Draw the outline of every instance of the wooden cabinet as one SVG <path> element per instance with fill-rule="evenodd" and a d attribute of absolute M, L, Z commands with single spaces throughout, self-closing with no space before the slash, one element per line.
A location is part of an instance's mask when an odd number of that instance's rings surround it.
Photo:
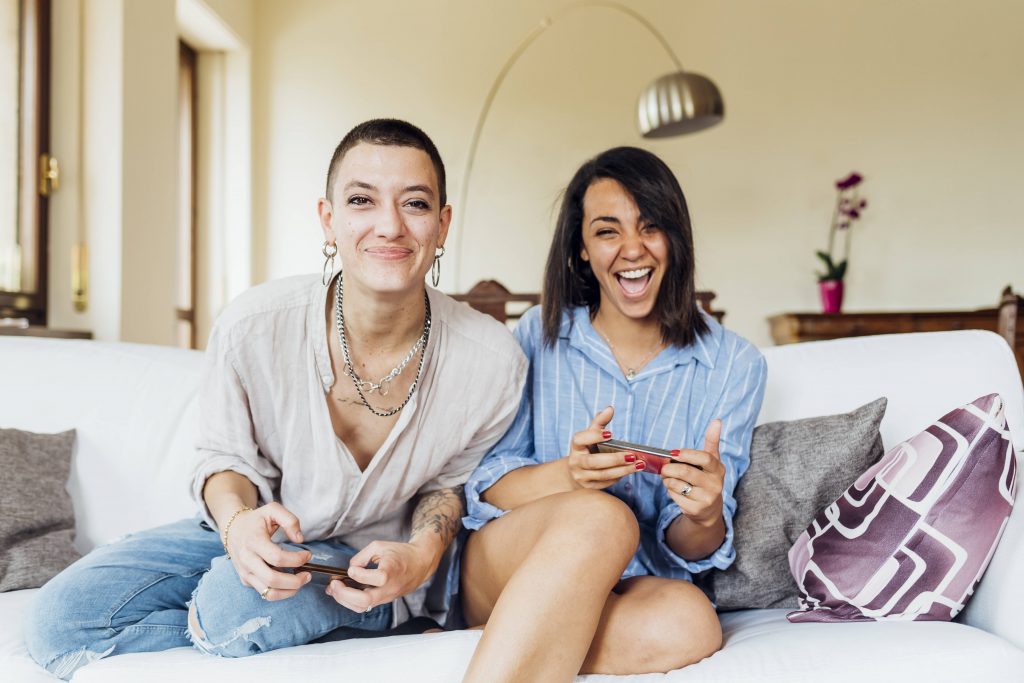
<path fill-rule="evenodd" d="M 802 313 L 786 313 L 773 316 L 769 319 L 773 341 L 778 344 L 861 336 L 898 333 L 976 329 L 998 331 L 998 309 L 983 309 L 978 311 L 938 312 L 879 312 L 824 314 Z"/>
<path fill-rule="evenodd" d="M 769 317 L 773 342 L 780 344 L 882 334 L 977 329 L 993 331 L 1004 337 L 1013 350 L 1024 377 L 1024 298 L 1014 294 L 1008 286 L 1002 294 L 999 307 L 965 311 L 932 311 L 876 312 L 826 314 L 816 313 L 785 313 Z"/>
<path fill-rule="evenodd" d="M 41 326 L 24 326 L 4 325 L 0 324 L 0 336 L 31 336 L 55 338 L 70 339 L 92 339 L 92 332 L 64 330 L 59 330 Z"/>

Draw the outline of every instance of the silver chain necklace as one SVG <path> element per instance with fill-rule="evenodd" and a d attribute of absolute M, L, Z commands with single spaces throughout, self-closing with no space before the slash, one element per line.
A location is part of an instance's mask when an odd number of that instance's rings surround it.
<path fill-rule="evenodd" d="M 633 381 L 636 377 L 638 373 L 662 348 L 663 343 L 659 340 L 658 344 L 634 367 L 625 367 L 624 372 L 627 381 Z M 592 327 L 603 337 L 608 345 L 613 357 L 621 367 L 625 365 L 620 361 L 615 348 L 609 337 L 592 323 Z"/>
<path fill-rule="evenodd" d="M 423 331 L 409 352 L 402 361 L 377 383 L 361 379 L 355 371 L 352 363 L 345 330 L 343 310 L 343 278 L 339 276 L 336 285 L 335 309 L 338 334 L 343 353 L 344 373 L 350 377 L 363 404 L 370 412 L 379 417 L 390 417 L 401 411 L 410 400 L 418 385 L 425 357 L 425 346 L 428 340 L 431 327 L 431 309 L 428 295 L 424 291 L 425 315 Z M 404 401 L 398 406 L 385 411 L 379 411 L 369 404 L 365 394 L 377 392 L 382 396 L 388 395 L 391 382 L 402 372 L 411 360 L 422 348 L 414 381 Z"/>

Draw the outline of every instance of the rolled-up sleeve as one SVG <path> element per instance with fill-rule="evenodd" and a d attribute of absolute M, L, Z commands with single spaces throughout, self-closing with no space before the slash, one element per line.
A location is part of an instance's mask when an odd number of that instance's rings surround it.
<path fill-rule="evenodd" d="M 192 495 L 208 524 L 215 528 L 216 524 L 203 498 L 203 489 L 208 478 L 217 472 L 234 471 L 248 478 L 257 487 L 260 505 L 274 501 L 274 490 L 280 479 L 280 471 L 271 462 L 261 455 L 255 441 L 253 420 L 246 388 L 235 364 L 229 342 L 222 328 L 215 327 L 206 351 L 205 364 L 199 398 L 199 433 L 196 445 L 198 455 L 191 483 Z"/>
<path fill-rule="evenodd" d="M 465 486 L 465 493 L 467 505 L 467 516 L 462 520 L 467 529 L 478 530 L 487 522 L 503 515 L 506 511 L 482 500 L 481 495 L 505 475 L 512 471 L 522 467 L 538 464 L 537 460 L 529 455 L 533 450 L 532 405 L 529 396 L 529 379 L 527 381 L 519 407 L 511 427 L 493 449 L 486 456 L 470 477 Z"/>
<path fill-rule="evenodd" d="M 702 427 L 694 430 L 694 448 L 702 448 L 705 430 L 712 419 L 722 419 L 722 430 L 719 447 L 720 456 L 725 469 L 722 494 L 723 502 L 723 515 L 726 531 L 722 544 L 708 557 L 694 561 L 686 560 L 675 553 L 667 544 L 666 533 L 669 526 L 682 512 L 678 505 L 666 494 L 659 515 L 657 530 L 657 546 L 666 561 L 695 575 L 712 568 L 727 569 L 735 559 L 733 519 L 736 511 L 735 489 L 739 479 L 749 467 L 752 432 L 763 400 L 767 371 L 766 361 L 756 348 L 744 342 L 744 346 L 721 361 L 728 364 L 721 370 L 728 373 L 723 392 Z"/>

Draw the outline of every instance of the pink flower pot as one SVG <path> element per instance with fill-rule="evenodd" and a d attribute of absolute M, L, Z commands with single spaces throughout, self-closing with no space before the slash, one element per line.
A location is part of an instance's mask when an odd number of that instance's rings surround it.
<path fill-rule="evenodd" d="M 827 280 L 819 282 L 819 287 L 822 305 L 823 313 L 839 313 L 841 310 L 844 289 L 842 280 Z"/>

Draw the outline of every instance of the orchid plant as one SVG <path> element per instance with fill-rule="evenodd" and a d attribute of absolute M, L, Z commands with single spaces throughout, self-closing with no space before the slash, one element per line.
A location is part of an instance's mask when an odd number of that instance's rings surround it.
<path fill-rule="evenodd" d="M 825 273 L 818 272 L 818 282 L 831 281 L 842 281 L 846 272 L 849 254 L 851 229 L 852 224 L 861 217 L 862 213 L 867 206 L 867 200 L 860 197 L 858 187 L 864 178 L 856 172 L 851 172 L 848 176 L 835 182 L 837 196 L 830 227 L 827 251 L 816 251 L 817 255 L 825 264 Z M 837 262 L 835 252 L 836 234 L 841 231 L 845 234 L 844 247 L 844 258 Z"/>

